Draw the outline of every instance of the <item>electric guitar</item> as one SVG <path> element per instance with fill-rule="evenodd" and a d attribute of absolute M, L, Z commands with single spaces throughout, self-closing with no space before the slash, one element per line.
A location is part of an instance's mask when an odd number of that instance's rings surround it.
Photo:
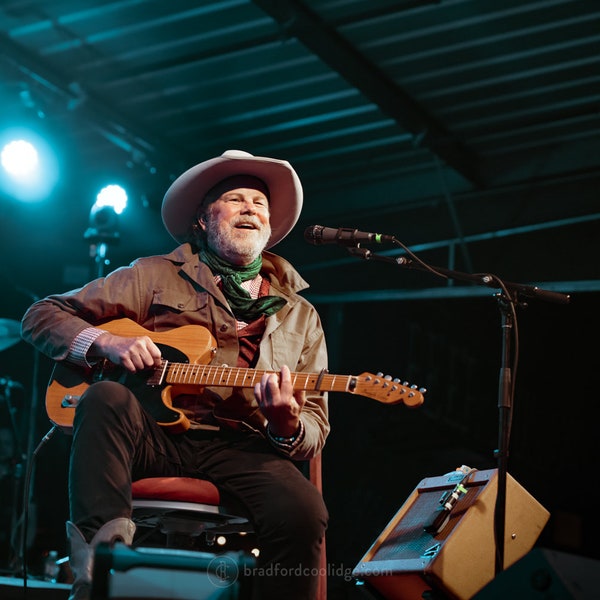
<path fill-rule="evenodd" d="M 102 328 L 113 334 L 126 337 L 149 336 L 161 350 L 163 360 L 160 366 L 133 374 L 104 359 L 92 368 L 83 368 L 64 362 L 55 363 L 46 393 L 46 408 L 49 420 L 67 433 L 71 433 L 75 409 L 82 394 L 92 383 L 102 380 L 120 381 L 130 389 L 157 423 L 173 432 L 182 432 L 190 427 L 189 419 L 174 403 L 181 394 L 199 394 L 205 386 L 253 388 L 268 371 L 224 366 L 213 366 L 209 364 L 215 352 L 216 342 L 209 330 L 200 325 L 187 325 L 164 332 L 152 332 L 129 319 L 119 319 L 103 324 Z M 423 403 L 425 390 L 382 374 L 364 373 L 358 376 L 336 375 L 324 371 L 320 373 L 292 373 L 293 388 L 297 391 L 344 392 L 368 397 L 385 404 L 402 403 L 412 408 Z"/>

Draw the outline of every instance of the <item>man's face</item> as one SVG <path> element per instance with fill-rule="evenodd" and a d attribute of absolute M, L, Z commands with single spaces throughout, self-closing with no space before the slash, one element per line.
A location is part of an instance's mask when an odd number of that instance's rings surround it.
<path fill-rule="evenodd" d="M 224 193 L 216 200 L 208 205 L 204 213 L 199 220 L 200 227 L 205 231 L 209 248 L 223 259 L 237 265 L 247 265 L 257 258 L 266 246 L 271 235 L 269 203 L 267 198 L 263 192 L 252 188 L 235 188 Z"/>

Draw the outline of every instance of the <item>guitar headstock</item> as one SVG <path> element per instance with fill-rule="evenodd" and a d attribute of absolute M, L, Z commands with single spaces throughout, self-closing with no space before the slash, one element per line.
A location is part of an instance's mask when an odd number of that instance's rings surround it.
<path fill-rule="evenodd" d="M 424 394 L 426 390 L 399 380 L 391 377 L 382 373 L 373 374 L 369 373 L 364 373 L 355 377 L 351 386 L 350 392 L 371 398 L 385 404 L 392 404 L 403 403 L 411 408 L 420 405 L 424 402 Z"/>

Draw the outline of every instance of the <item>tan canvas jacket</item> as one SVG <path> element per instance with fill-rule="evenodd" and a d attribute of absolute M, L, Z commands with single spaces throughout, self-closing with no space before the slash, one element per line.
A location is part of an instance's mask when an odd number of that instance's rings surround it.
<path fill-rule="evenodd" d="M 76 290 L 49 296 L 31 305 L 22 321 L 22 337 L 45 355 L 58 362 L 66 360 L 72 342 L 79 333 L 91 325 L 101 328 L 103 322 L 127 317 L 150 331 L 163 332 L 186 325 L 199 325 L 207 328 L 216 342 L 211 365 L 227 365 L 235 367 L 238 353 L 236 321 L 208 266 L 201 263 L 189 244 L 183 244 L 169 254 L 139 258 L 129 266 L 118 268 L 103 278 L 97 279 Z M 320 318 L 312 305 L 297 293 L 309 286 L 288 262 L 273 253 L 263 252 L 263 274 L 271 283 L 270 293 L 284 297 L 288 303 L 280 310 L 266 319 L 266 329 L 260 345 L 260 354 L 256 369 L 278 371 L 285 364 L 294 372 L 318 373 L 327 368 L 327 350 Z M 251 388 L 233 393 L 232 388 L 215 387 L 206 389 L 196 402 L 197 414 L 191 415 L 192 427 L 216 415 L 222 424 L 224 419 L 264 433 L 266 422 L 258 410 Z M 305 428 L 304 440 L 290 453 L 297 460 L 310 459 L 321 451 L 329 431 L 327 393 L 307 393 L 307 400 L 301 417 Z"/>

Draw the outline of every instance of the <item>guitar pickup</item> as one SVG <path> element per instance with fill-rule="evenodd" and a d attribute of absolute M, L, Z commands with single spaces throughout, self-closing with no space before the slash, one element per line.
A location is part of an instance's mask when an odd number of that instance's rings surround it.
<path fill-rule="evenodd" d="M 63 398 L 61 403 L 61 407 L 64 408 L 75 408 L 78 404 L 80 400 L 80 396 L 76 395 L 66 394 Z"/>

